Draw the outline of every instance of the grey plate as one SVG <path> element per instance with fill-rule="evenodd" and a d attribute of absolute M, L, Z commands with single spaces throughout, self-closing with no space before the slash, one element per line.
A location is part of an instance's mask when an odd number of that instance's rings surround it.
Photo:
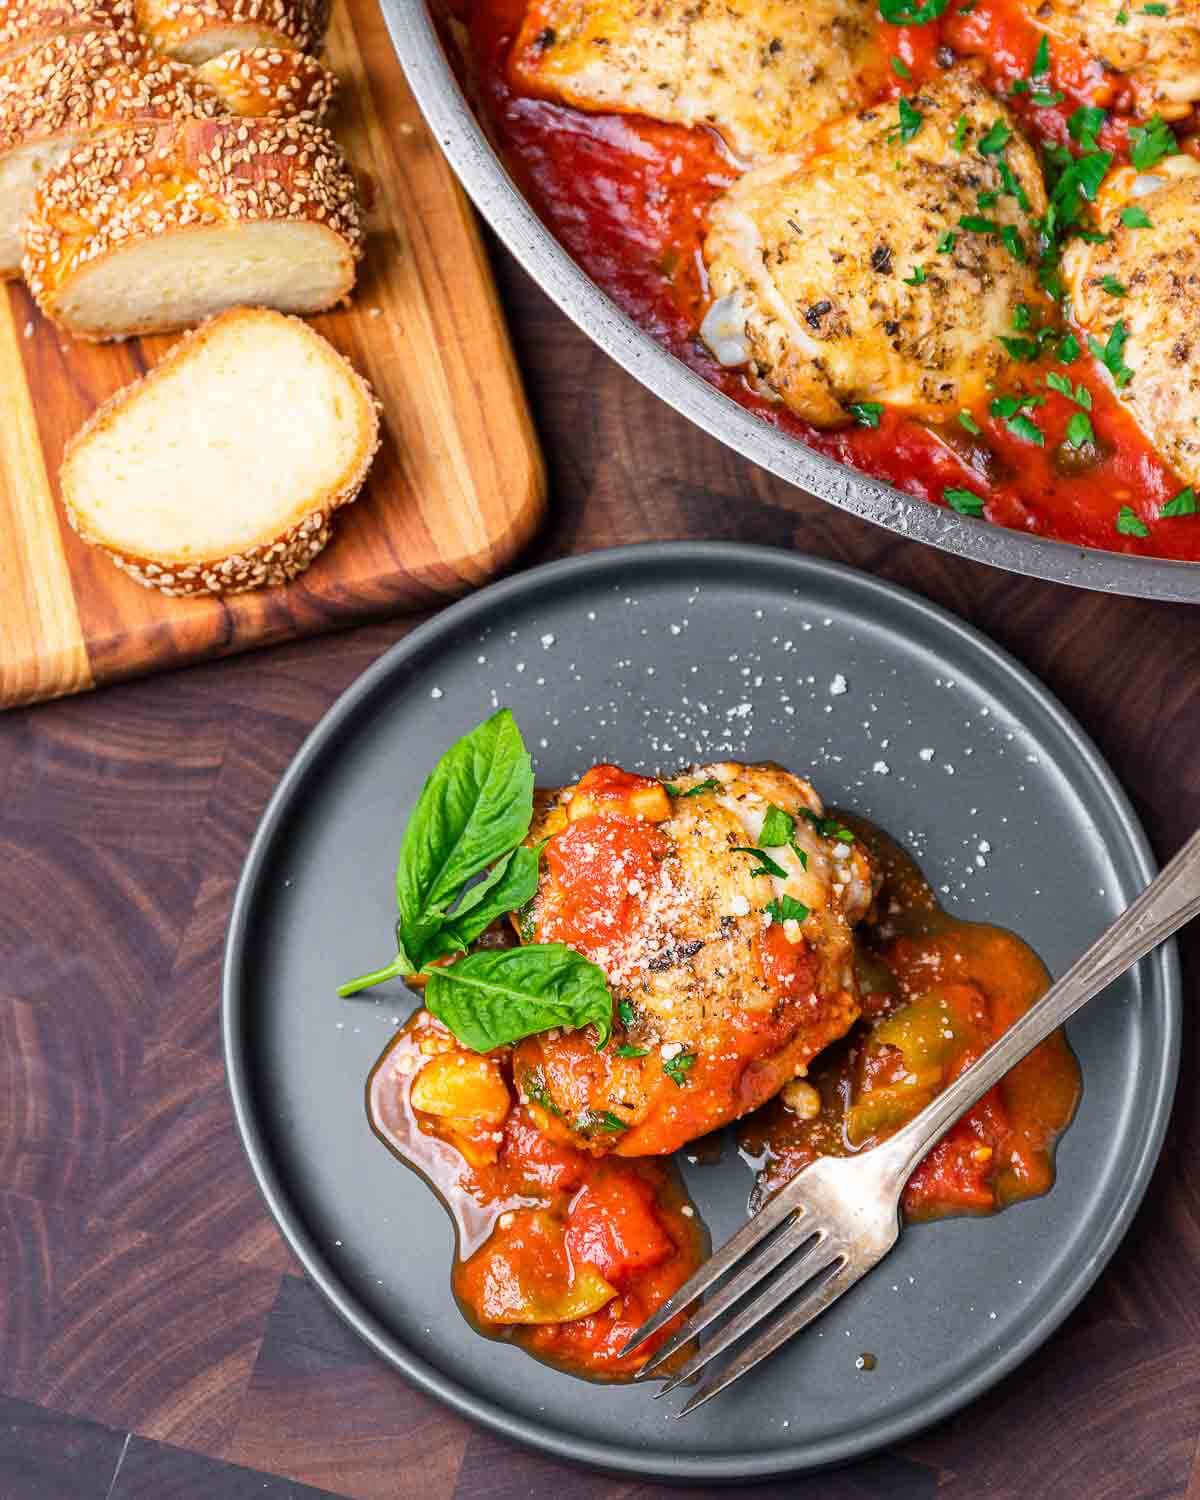
<path fill-rule="evenodd" d="M 616 307 L 577 265 L 533 211 L 508 174 L 468 106 L 430 22 L 426 0 L 380 0 L 392 42 L 426 120 L 467 192 L 500 239 L 540 286 L 602 349 L 661 398 L 732 448 L 778 476 L 847 511 L 916 540 L 1013 571 L 1091 589 L 1184 602 L 1200 602 L 1200 564 L 1081 548 L 956 515 L 825 457 L 755 417 L 676 359 Z"/>
<path fill-rule="evenodd" d="M 600 553 L 534 570 L 450 608 L 390 650 L 328 712 L 283 778 L 255 839 L 235 901 L 223 982 L 226 1061 L 239 1127 L 267 1202 L 310 1275 L 359 1334 L 418 1385 L 493 1428 L 573 1460 L 677 1480 L 742 1479 L 844 1460 L 906 1435 L 977 1396 L 1043 1341 L 1094 1281 L 1130 1221 L 1158 1153 L 1176 1075 L 1180 1000 L 1175 950 L 1163 948 L 1071 1024 L 1086 1086 L 1078 1117 L 1062 1144 L 1054 1192 L 990 1221 L 962 1220 L 908 1229 L 888 1262 L 765 1368 L 679 1427 L 669 1420 L 680 1400 L 654 1403 L 645 1389 L 589 1386 L 471 1332 L 449 1291 L 451 1227 L 431 1192 L 373 1138 L 363 1106 L 366 1073 L 414 1001 L 404 989 L 347 1003 L 335 998 L 336 983 L 389 955 L 393 871 L 402 826 L 428 769 L 448 744 L 501 702 L 514 708 L 544 783 L 566 782 L 599 758 L 665 770 L 708 755 L 775 759 L 811 773 L 828 800 L 859 809 L 904 840 L 959 914 L 993 918 L 1020 931 L 1059 973 L 1150 878 L 1153 859 L 1122 791 L 1080 728 L 1023 669 L 972 630 L 916 597 L 846 568 L 764 549 L 681 543 Z M 751 1175 L 734 1153 L 717 1166 L 689 1168 L 690 1185 L 717 1241 L 742 1221 Z M 873 1374 L 854 1369 L 862 1351 L 878 1356 Z"/>

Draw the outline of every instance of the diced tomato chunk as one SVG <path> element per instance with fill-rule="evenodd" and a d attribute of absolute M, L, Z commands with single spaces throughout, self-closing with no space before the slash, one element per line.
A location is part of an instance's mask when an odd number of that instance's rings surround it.
<path fill-rule="evenodd" d="M 611 1284 L 624 1288 L 636 1274 L 665 1262 L 677 1249 L 654 1211 L 654 1188 L 625 1164 L 604 1164 L 591 1178 L 572 1203 L 567 1220 L 566 1245 L 574 1264 L 591 1263 Z"/>

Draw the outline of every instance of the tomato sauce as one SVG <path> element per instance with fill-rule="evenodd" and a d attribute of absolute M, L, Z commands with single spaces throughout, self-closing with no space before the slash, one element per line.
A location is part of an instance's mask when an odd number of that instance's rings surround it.
<path fill-rule="evenodd" d="M 368 1112 L 373 1128 L 388 1147 L 430 1183 L 455 1221 L 457 1248 L 451 1283 L 460 1308 L 480 1334 L 517 1344 L 536 1357 L 576 1374 L 603 1380 L 630 1379 L 679 1325 L 677 1321 L 629 1357 L 619 1352 L 633 1334 L 683 1283 L 708 1255 L 708 1239 L 670 1159 L 599 1159 L 543 1135 L 513 1087 L 509 1048 L 483 1058 L 466 1051 L 429 1013 L 419 1009 L 399 1032 L 372 1071 L 368 1086 Z M 457 1075 L 488 1068 L 491 1080 L 421 1094 L 419 1079 L 436 1066 L 457 1086 Z M 463 1113 L 435 1113 L 416 1107 L 423 1102 Z"/>
<path fill-rule="evenodd" d="M 1045 991 L 1050 979 L 1035 953 L 1014 934 L 991 925 L 958 920 L 943 910 L 914 863 L 890 840 L 863 821 L 845 819 L 866 840 L 884 872 L 880 923 L 863 929 L 860 960 L 864 1018 L 848 1038 L 819 1059 L 806 1079 L 819 1097 L 819 1111 L 806 1117 L 778 1099 L 741 1128 L 741 1150 L 759 1168 L 752 1204 L 756 1207 L 818 1155 L 845 1156 L 879 1143 L 914 1116 L 965 1069 Z M 1061 1031 L 1036 1048 L 947 1133 L 915 1170 L 906 1187 L 902 1207 L 911 1220 L 960 1213 L 987 1213 L 1048 1191 L 1054 1181 L 1053 1147 L 1074 1114 L 1081 1088 L 1078 1066 Z"/>
<path fill-rule="evenodd" d="M 509 49 L 523 17 L 525 0 L 459 0 L 468 23 L 482 104 L 492 135 L 533 207 L 585 271 L 636 322 L 686 364 L 743 406 L 816 450 L 891 483 L 912 495 L 943 505 L 946 488 L 968 488 L 983 500 L 988 520 L 1083 546 L 1200 561 L 1200 518 L 1162 518 L 1159 509 L 1183 487 L 1120 404 L 1093 356 L 1086 352 L 1069 368 L 1070 379 L 1091 391 L 1096 448 L 1081 457 L 1062 442 L 1075 406 L 1043 383 L 1052 361 L 1015 365 L 1006 392 L 1046 397 L 1037 414 L 1046 445 L 1035 448 L 982 409 L 973 414 L 981 432 L 971 441 L 962 429 L 934 430 L 899 412 L 886 411 L 877 428 L 817 429 L 752 389 L 742 374 L 719 366 L 698 337 L 707 301 L 702 250 L 710 205 L 737 177 L 737 170 L 715 134 L 630 116 L 591 114 L 514 91 L 507 67 Z M 1055 40 L 1050 83 L 1063 100 L 1039 107 L 1028 92 L 1010 94 L 1013 81 L 1029 78 L 1040 36 L 1014 0 L 958 1 L 938 22 L 884 30 L 913 77 L 891 83 L 889 93 L 911 92 L 936 70 L 943 49 L 985 61 L 988 80 L 1039 142 L 1069 144 L 1067 119 L 1080 104 L 1097 104 L 1112 112 L 1099 144 L 1121 156 L 1126 152 L 1126 124 L 1134 104 L 1129 89 L 1095 60 Z M 1117 532 L 1117 514 L 1126 505 L 1150 529 L 1145 538 Z"/>

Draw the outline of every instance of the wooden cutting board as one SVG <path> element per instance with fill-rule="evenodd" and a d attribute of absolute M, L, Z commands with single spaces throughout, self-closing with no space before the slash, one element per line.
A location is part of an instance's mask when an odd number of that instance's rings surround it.
<path fill-rule="evenodd" d="M 76 342 L 41 318 L 22 285 L 0 286 L 0 707 L 46 699 L 118 679 L 340 626 L 373 616 L 431 606 L 482 583 L 506 565 L 535 530 L 544 508 L 544 469 L 475 219 L 419 114 L 392 50 L 376 0 L 337 0 L 326 55 L 344 85 L 333 127 L 359 173 L 368 212 L 367 252 L 350 306 L 311 320 L 370 380 L 383 406 L 385 437 L 360 500 L 340 514 L 330 545 L 305 574 L 286 587 L 217 600 L 168 598 L 134 584 L 69 529 L 57 500 L 57 472 L 65 443 L 99 403 L 161 359 L 173 340 L 162 336 L 103 347 Z"/>

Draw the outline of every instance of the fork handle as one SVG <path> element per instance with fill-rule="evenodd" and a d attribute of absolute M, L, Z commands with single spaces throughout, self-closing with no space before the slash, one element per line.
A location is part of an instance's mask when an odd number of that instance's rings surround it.
<path fill-rule="evenodd" d="M 944 1132 L 991 1089 L 1007 1072 L 1087 1002 L 1200 912 L 1200 834 L 1198 830 L 1143 892 L 1067 972 L 1048 991 L 945 1090 L 877 1150 L 891 1155 L 899 1187 Z"/>

